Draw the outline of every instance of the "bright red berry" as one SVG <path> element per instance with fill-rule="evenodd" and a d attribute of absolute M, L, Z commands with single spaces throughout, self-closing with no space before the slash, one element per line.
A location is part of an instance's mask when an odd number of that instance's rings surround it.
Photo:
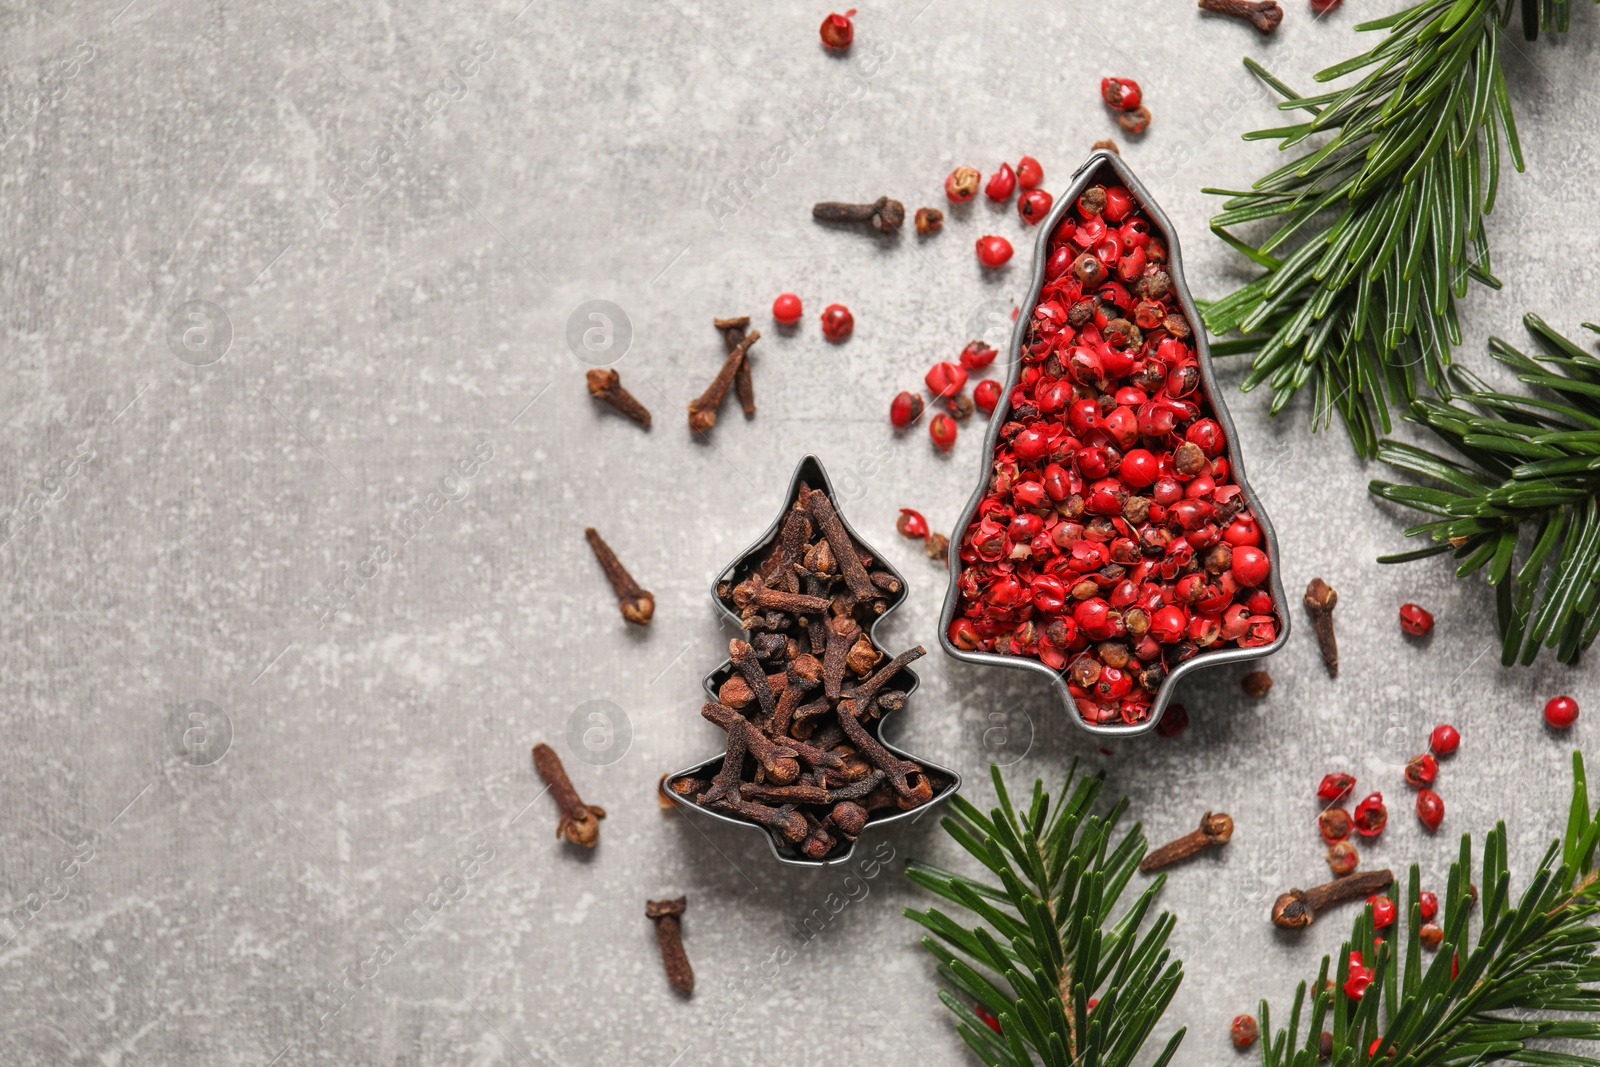
<path fill-rule="evenodd" d="M 919 396 L 907 391 L 902 391 L 892 399 L 890 413 L 891 423 L 897 428 L 904 428 L 920 417 L 923 411 L 923 402 Z"/>
<path fill-rule="evenodd" d="M 792 293 L 782 293 L 773 301 L 772 314 L 775 321 L 782 325 L 792 325 L 800 320 L 802 316 L 802 303 L 800 298 Z"/>
<path fill-rule="evenodd" d="M 1343 988 L 1348 998 L 1354 1000 L 1360 1000 L 1373 980 L 1374 975 L 1371 970 L 1358 963 L 1352 963 L 1348 970 L 1348 976 Z"/>
<path fill-rule="evenodd" d="M 1350 796 L 1356 783 L 1355 777 L 1347 773 L 1339 772 L 1325 774 L 1316 791 L 1318 798 L 1331 802 L 1339 802 Z"/>
<path fill-rule="evenodd" d="M 1230 1026 L 1230 1038 L 1235 1047 L 1241 1049 L 1249 1047 L 1257 1040 L 1259 1033 L 1258 1023 L 1250 1014 L 1240 1014 L 1233 1019 Z"/>
<path fill-rule="evenodd" d="M 1270 572 L 1269 559 L 1265 552 L 1254 546 L 1237 546 L 1232 554 L 1232 574 L 1239 583 L 1244 586 L 1254 587 L 1267 580 Z"/>
<path fill-rule="evenodd" d="M 819 31 L 822 42 L 828 48 L 838 50 L 848 49 L 853 40 L 853 24 L 851 20 L 857 10 L 853 8 L 842 14 L 832 12 L 823 21 Z"/>
<path fill-rule="evenodd" d="M 958 166 L 946 177 L 945 186 L 947 197 L 951 202 L 960 203 L 971 200 L 978 191 L 981 175 L 979 171 L 974 168 L 966 166 Z"/>
<path fill-rule="evenodd" d="M 1437 793 L 1425 787 L 1418 792 L 1416 800 L 1416 809 L 1418 817 L 1431 832 L 1437 830 L 1445 814 L 1442 800 Z"/>
<path fill-rule="evenodd" d="M 1438 902 L 1435 893 L 1424 891 L 1419 894 L 1419 908 L 1421 917 L 1424 922 L 1429 922 L 1436 917 L 1438 910 Z"/>
<path fill-rule="evenodd" d="M 992 1030 L 997 1034 L 1001 1033 L 1001 1026 L 996 1016 L 991 1012 L 982 1004 L 974 1004 L 974 1014 L 988 1026 Z"/>
<path fill-rule="evenodd" d="M 968 378 L 967 370 L 957 364 L 946 361 L 934 364 L 925 376 L 925 384 L 936 399 L 947 399 L 959 393 L 965 385 Z"/>
<path fill-rule="evenodd" d="M 1002 392 L 1002 388 L 999 382 L 992 379 L 987 379 L 978 383 L 973 390 L 973 399 L 976 407 L 986 415 L 991 415 L 998 403 Z"/>
<path fill-rule="evenodd" d="M 1431 786 L 1437 777 L 1438 769 L 1438 764 L 1436 759 L 1433 755 L 1425 753 L 1414 757 L 1408 762 L 1405 768 L 1404 775 L 1408 784 L 1416 788 L 1422 788 Z"/>
<path fill-rule="evenodd" d="M 925 518 L 918 512 L 912 509 L 902 508 L 896 523 L 897 529 L 901 535 L 911 539 L 925 539 L 929 531 Z"/>
<path fill-rule="evenodd" d="M 1042 184 L 1044 176 L 1042 165 L 1033 157 L 1024 155 L 1016 166 L 1016 174 L 1019 186 L 1024 190 L 1033 190 Z"/>
<path fill-rule="evenodd" d="M 1397 909 L 1395 903 L 1390 897 L 1382 895 L 1375 895 L 1367 897 L 1367 903 L 1372 906 L 1374 930 L 1380 930 L 1385 929 L 1394 923 Z"/>
<path fill-rule="evenodd" d="M 997 354 L 996 350 L 981 340 L 973 340 L 964 347 L 958 358 L 961 366 L 970 370 L 982 369 L 990 365 L 994 360 Z"/>
<path fill-rule="evenodd" d="M 1544 719 L 1551 728 L 1562 730 L 1568 729 L 1577 721 L 1579 714 L 1579 707 L 1576 701 L 1568 696 L 1559 696 L 1548 701 L 1544 708 Z"/>
<path fill-rule="evenodd" d="M 1348 812 L 1342 808 L 1330 807 L 1319 814 L 1319 830 L 1325 841 L 1331 844 L 1347 839 L 1352 829 L 1352 821 Z"/>
<path fill-rule="evenodd" d="M 1354 823 L 1356 832 L 1364 837 L 1374 837 L 1381 833 L 1386 826 L 1387 812 L 1381 793 L 1375 793 L 1369 795 L 1358 803 L 1354 812 Z"/>
<path fill-rule="evenodd" d="M 1438 948 L 1443 939 L 1443 932 L 1441 927 L 1436 923 L 1429 921 L 1423 923 L 1418 932 L 1419 942 L 1426 948 L 1432 950 Z"/>
<path fill-rule="evenodd" d="M 992 235 L 987 235 L 979 238 L 976 243 L 977 256 L 983 266 L 990 269 L 996 269 L 1004 265 L 1012 257 L 1013 251 L 1011 243 L 1003 237 Z"/>
<path fill-rule="evenodd" d="M 1015 190 L 1017 183 L 1016 175 L 1008 163 L 1002 163 L 986 184 L 984 190 L 986 196 L 993 201 L 1002 202 L 1009 198 Z"/>
<path fill-rule="evenodd" d="M 853 331 L 853 316 L 847 307 L 841 304 L 831 304 L 822 313 L 821 318 L 823 334 L 828 341 L 838 343 L 848 339 Z"/>
<path fill-rule="evenodd" d="M 1447 724 L 1441 724 L 1432 731 L 1430 737 L 1430 747 L 1437 756 L 1447 756 L 1453 754 L 1459 746 L 1460 736 L 1456 728 Z"/>
<path fill-rule="evenodd" d="M 1310 0 L 1310 6 L 1313 12 L 1320 15 L 1338 7 L 1343 0 Z"/>
<path fill-rule="evenodd" d="M 934 415 L 929 424 L 929 432 L 934 445 L 942 451 L 947 451 L 954 445 L 957 435 L 957 426 L 955 421 L 948 415 L 941 412 Z"/>
<path fill-rule="evenodd" d="M 1054 201 L 1050 193 L 1041 189 L 1032 189 L 1019 196 L 1017 208 L 1023 222 L 1029 225 L 1036 225 L 1047 216 Z"/>
<path fill-rule="evenodd" d="M 1434 619 L 1431 613 L 1414 603 L 1406 603 L 1399 608 L 1399 617 L 1401 628 L 1408 634 L 1415 636 L 1424 636 L 1431 632 L 1434 624 Z"/>
<path fill-rule="evenodd" d="M 1102 79 L 1100 89 L 1102 98 L 1107 105 L 1117 110 L 1126 111 L 1139 107 L 1142 100 L 1142 92 L 1137 82 L 1126 78 L 1108 77 Z"/>

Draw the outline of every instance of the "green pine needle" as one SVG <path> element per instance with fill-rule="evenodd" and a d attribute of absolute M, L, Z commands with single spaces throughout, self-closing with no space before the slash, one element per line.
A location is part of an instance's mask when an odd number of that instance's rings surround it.
<path fill-rule="evenodd" d="M 1422 485 L 1373 480 L 1369 488 L 1375 495 L 1422 513 L 1428 518 L 1405 533 L 1432 541 L 1430 547 L 1379 558 L 1389 564 L 1450 552 L 1459 562 L 1458 575 L 1482 571 L 1496 591 L 1503 664 L 1530 664 L 1546 646 L 1564 663 L 1575 662 L 1600 629 L 1600 361 L 1532 314 L 1523 320 L 1542 352 L 1533 359 L 1496 337 L 1490 340 L 1491 356 L 1515 370 L 1519 381 L 1542 390 L 1541 395 L 1515 396 L 1496 391 L 1463 370 L 1452 374 L 1459 392 L 1454 401 L 1420 400 L 1413 403 L 1409 418 L 1429 428 L 1455 454 L 1450 457 L 1388 440 L 1379 445 L 1378 456 L 1386 464 L 1433 483 Z"/>
<path fill-rule="evenodd" d="M 1469 884 L 1473 878 L 1471 838 L 1464 835 L 1435 919 L 1444 934 L 1437 950 L 1422 949 L 1418 866 L 1410 868 L 1401 916 L 1375 952 L 1372 908 L 1364 908 L 1336 958 L 1324 957 L 1316 983 L 1297 988 L 1290 1025 L 1275 1034 L 1266 1024 L 1266 1006 L 1263 1002 L 1263 1067 L 1316 1067 L 1322 1032 L 1331 1033 L 1333 1064 L 1387 1064 L 1426 1067 L 1506 1061 L 1529 1064 L 1594 1065 L 1596 1059 L 1528 1045 L 1531 1041 L 1557 1039 L 1600 1041 L 1600 992 L 1590 987 L 1600 980 L 1600 894 L 1594 866 L 1597 823 L 1590 813 L 1582 759 L 1575 751 L 1573 805 L 1564 839 L 1553 842 L 1521 895 L 1513 898 L 1508 869 L 1506 831 L 1503 822 L 1487 836 L 1478 877 L 1479 899 L 1474 902 Z M 1377 975 L 1360 1000 L 1351 1000 L 1343 991 L 1353 949 Z"/>
<path fill-rule="evenodd" d="M 1421 380 L 1446 397 L 1451 349 L 1462 341 L 1455 306 L 1472 279 L 1496 289 L 1482 218 L 1493 209 L 1504 147 L 1518 172 L 1524 166 L 1500 56 L 1499 29 L 1519 10 L 1525 36 L 1566 31 L 1572 0 L 1425 0 L 1394 15 L 1356 27 L 1388 32 L 1373 49 L 1317 73 L 1318 83 L 1366 72 L 1349 87 L 1302 97 L 1248 58 L 1244 64 L 1284 99 L 1279 110 L 1307 113 L 1301 122 L 1246 134 L 1246 140 L 1277 139 L 1281 151 L 1300 150 L 1244 193 L 1207 189 L 1229 198 L 1211 224 L 1216 234 L 1265 270 L 1258 278 L 1207 306 L 1202 318 L 1213 336 L 1239 332 L 1240 340 L 1217 346 L 1216 355 L 1250 354 L 1253 365 L 1241 388 L 1270 385 L 1276 414 L 1303 388 L 1312 388 L 1315 428 L 1340 418 L 1361 456 L 1376 453 L 1379 434 L 1391 430 L 1389 408 L 1415 402 Z M 1272 218 L 1279 228 L 1256 246 L 1231 233 L 1231 227 Z"/>

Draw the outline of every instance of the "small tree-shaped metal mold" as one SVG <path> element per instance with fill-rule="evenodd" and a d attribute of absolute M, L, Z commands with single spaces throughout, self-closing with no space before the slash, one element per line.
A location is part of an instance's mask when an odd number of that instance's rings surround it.
<path fill-rule="evenodd" d="M 916 691 L 919 680 L 908 664 L 924 653 L 920 647 L 891 657 L 877 644 L 876 628 L 907 597 L 904 578 L 859 538 L 837 510 L 834 489 L 818 458 L 806 455 L 793 474 L 782 511 L 765 533 L 718 576 L 711 591 L 719 609 L 744 632 L 730 642 L 730 658 L 705 677 L 704 717 L 726 732 L 726 751 L 666 778 L 662 787 L 666 797 L 715 819 L 762 831 L 779 862 L 815 867 L 847 863 L 861 834 L 935 805 L 960 789 L 960 775 L 896 747 L 883 738 L 884 724 Z"/>

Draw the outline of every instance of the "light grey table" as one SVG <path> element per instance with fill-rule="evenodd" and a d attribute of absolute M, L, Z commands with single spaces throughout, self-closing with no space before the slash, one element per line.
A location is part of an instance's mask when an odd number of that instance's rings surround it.
<path fill-rule="evenodd" d="M 853 59 L 823 55 L 815 31 L 827 5 L 221 2 L 54 0 L 1 14 L 7 130 L 0 158 L 4 346 L 5 640 L 0 897 L 13 918 L 0 947 L 0 1061 L 9 1064 L 969 1064 L 935 996 L 936 978 L 900 908 L 928 903 L 900 874 L 907 856 L 963 862 L 930 819 L 877 839 L 893 856 L 873 877 L 780 870 L 757 838 L 657 808 L 657 776 L 715 751 L 718 733 L 696 715 L 700 677 L 725 654 L 706 584 L 773 516 L 793 463 L 815 450 L 840 484 L 846 514 L 913 582 L 889 638 L 932 646 L 944 575 L 892 529 L 901 505 L 949 527 L 981 466 L 974 426 L 948 456 L 889 432 L 886 404 L 1021 296 L 1030 249 L 1011 208 L 975 203 L 933 240 L 884 241 L 813 226 L 811 201 L 880 195 L 935 205 L 950 167 L 1036 155 L 1056 180 L 1114 128 L 1096 96 L 1102 74 L 1139 78 L 1156 121 L 1125 154 L 1181 229 L 1192 288 L 1214 297 L 1239 279 L 1240 261 L 1207 234 L 1205 185 L 1246 183 L 1275 157 L 1237 134 L 1278 120 L 1238 62 L 1248 52 L 1303 86 L 1316 67 L 1354 51 L 1360 0 L 1315 25 L 1299 0 L 1272 41 L 1172 2 L 991 7 L 922 0 L 863 8 Z M 1592 671 L 1498 668 L 1489 596 L 1436 563 L 1381 570 L 1373 557 L 1401 545 L 1402 518 L 1375 505 L 1341 435 L 1311 436 L 1303 408 L 1272 422 L 1254 395 L 1233 404 L 1255 482 L 1277 525 L 1291 591 L 1319 573 L 1339 589 L 1344 674 L 1328 680 L 1305 627 L 1270 665 L 1276 687 L 1251 703 L 1229 669 L 1188 686 L 1189 732 L 1099 750 L 1031 679 L 929 657 L 896 735 L 911 749 L 963 770 L 982 804 L 989 760 L 1056 782 L 1072 759 L 1104 772 L 1158 841 L 1186 830 L 1204 808 L 1231 811 L 1239 828 L 1229 849 L 1176 872 L 1165 897 L 1188 974 L 1167 1021 L 1191 1027 L 1183 1062 L 1228 1063 L 1227 1019 L 1312 974 L 1344 920 L 1286 939 L 1265 922 L 1270 896 L 1323 875 L 1311 788 L 1324 770 L 1345 766 L 1395 801 L 1391 827 L 1367 858 L 1442 876 L 1456 833 L 1507 820 L 1518 865 L 1534 856 L 1561 823 L 1569 750 L 1595 736 L 1592 721 L 1554 738 L 1537 721 L 1544 699 L 1565 690 L 1600 715 Z M 1597 316 L 1592 168 L 1600 142 L 1596 12 L 1581 2 L 1567 41 L 1506 44 L 1530 174 L 1508 177 L 1491 229 L 1504 292 L 1475 289 L 1463 307 L 1467 361 L 1484 368 L 1483 340 L 1535 309 L 1566 330 Z M 707 443 L 689 439 L 682 412 L 722 359 L 712 317 L 750 312 L 766 334 L 754 356 L 759 415 L 746 423 L 731 404 Z M 648 435 L 593 405 L 569 331 L 588 300 L 620 308 L 632 337 L 606 355 L 657 416 Z M 584 796 L 610 812 L 593 855 L 559 845 L 527 753 L 538 738 L 561 746 Z M 1397 766 L 1444 719 L 1466 739 L 1441 776 L 1449 832 L 1430 840 L 1412 817 Z M 686 1003 L 665 985 L 643 901 L 683 892 L 699 991 Z M 648 632 L 621 623 L 580 533 L 598 525 L 659 602 Z M 1423 646 L 1401 639 L 1394 610 L 1406 598 L 1431 606 L 1440 624 Z M 988 231 L 1020 243 L 1009 270 L 981 272 L 971 242 Z M 855 310 L 853 339 L 824 344 L 815 315 L 834 300 Z M 767 328 L 772 296 L 800 292 L 807 318 L 792 335 Z M 594 765 L 577 758 L 593 701 L 614 709 Z M 833 895 L 846 904 L 803 946 L 794 931 Z M 348 603 L 330 604 L 326 588 L 352 575 Z"/>

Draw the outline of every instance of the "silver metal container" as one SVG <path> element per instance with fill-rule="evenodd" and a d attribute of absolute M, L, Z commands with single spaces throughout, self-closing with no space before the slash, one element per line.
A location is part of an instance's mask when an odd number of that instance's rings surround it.
<path fill-rule="evenodd" d="M 777 517 L 765 532 L 714 579 L 711 590 L 713 602 L 735 628 L 742 628 L 742 622 L 717 593 L 723 583 L 734 583 L 751 571 L 779 537 L 783 520 L 798 497 L 801 482 L 837 501 L 833 486 L 818 457 L 807 455 L 797 465 Z M 882 737 L 885 723 L 892 715 L 884 714 L 869 727 L 871 735 L 891 753 L 916 763 L 946 783 L 925 806 L 874 817 L 867 822 L 862 835 L 927 811 L 958 791 L 963 780 L 959 774 L 899 748 Z M 844 864 L 852 858 L 857 842 L 822 860 L 809 859 L 791 846 L 783 845 L 766 828 L 716 808 L 698 806 L 690 800 L 667 793 L 682 807 L 728 824 L 761 833 L 779 862 L 795 866 L 819 868 Z M 888 608 L 866 629 L 873 643 L 881 648 L 875 630 L 906 599 L 909 589 L 904 576 L 857 534 L 841 511 L 839 519 L 853 540 L 876 559 L 876 566 L 892 574 L 900 583 L 900 593 L 888 597 Z M 721 753 L 667 777 L 665 784 L 685 777 L 710 778 L 719 770 L 725 755 Z M 710 700 L 716 700 L 718 687 L 734 670 L 731 660 L 727 660 L 703 679 L 703 686 Z M 914 671 L 905 667 L 890 685 L 912 697 L 920 683 Z"/>
<path fill-rule="evenodd" d="M 1001 399 L 991 417 L 984 441 L 979 481 L 950 538 L 950 581 L 940 619 L 939 640 L 945 652 L 961 661 L 1032 671 L 1048 679 L 1074 723 L 1091 733 L 1105 737 L 1132 737 L 1155 729 L 1181 680 L 1198 670 L 1265 657 L 1280 649 L 1288 638 L 1290 623 L 1282 584 L 1278 542 L 1272 524 L 1247 479 L 1237 435 L 1213 373 L 1204 326 L 1184 279 L 1178 237 L 1168 218 L 1118 154 L 1104 149 L 1093 152 L 1073 175 L 1069 186 L 1057 196 L 1050 214 L 1038 227 L 1030 290 L 1006 348 L 1009 363 Z M 1029 321 L 1043 286 L 1051 236 L 1062 216 L 1072 208 L 1081 193 L 1093 184 L 1120 184 L 1128 189 L 1168 245 L 1168 271 L 1182 311 L 1192 326 L 1204 398 L 1225 432 L 1231 477 L 1240 487 L 1262 531 L 1270 561 L 1269 586 L 1278 619 L 1278 635 L 1271 644 L 1253 648 L 1233 647 L 1199 654 L 1175 667 L 1156 693 L 1149 718 L 1135 725 L 1085 723 L 1068 689 L 1065 673 L 1030 657 L 963 651 L 949 641 L 949 629 L 959 610 L 960 542 L 987 489 L 998 435 L 1010 406 L 1010 396 L 1022 368 L 1021 351 Z"/>

